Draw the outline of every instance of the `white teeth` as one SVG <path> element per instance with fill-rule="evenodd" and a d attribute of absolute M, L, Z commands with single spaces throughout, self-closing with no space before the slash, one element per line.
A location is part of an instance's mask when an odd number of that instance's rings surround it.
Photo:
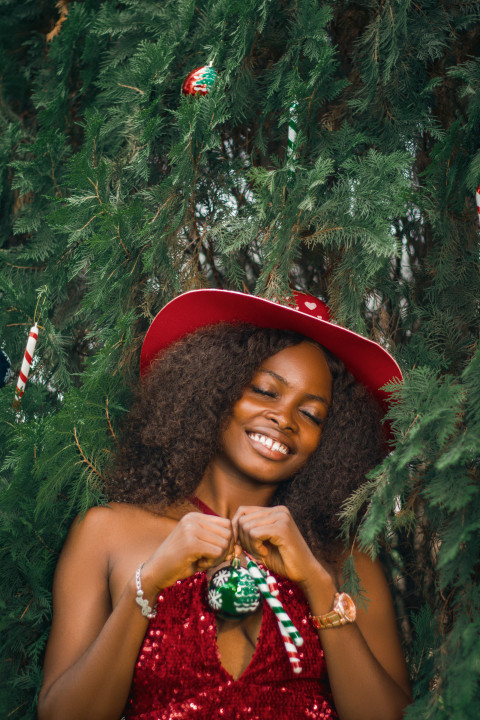
<path fill-rule="evenodd" d="M 254 440 L 261 443 L 266 447 L 274 451 L 278 451 L 285 455 L 289 454 L 289 449 L 283 444 L 277 441 L 273 441 L 272 439 L 265 435 L 258 433 L 249 433 L 249 436 Z"/>

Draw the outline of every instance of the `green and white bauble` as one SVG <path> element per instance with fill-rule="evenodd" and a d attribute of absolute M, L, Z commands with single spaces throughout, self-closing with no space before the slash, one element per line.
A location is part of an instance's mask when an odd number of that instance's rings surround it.
<path fill-rule="evenodd" d="M 230 566 L 224 567 L 216 571 L 209 581 L 207 598 L 209 606 L 216 614 L 225 619 L 236 619 L 251 614 L 257 610 L 260 604 L 261 596 L 255 582 L 246 568 L 241 567 L 239 558 L 235 557 Z"/>

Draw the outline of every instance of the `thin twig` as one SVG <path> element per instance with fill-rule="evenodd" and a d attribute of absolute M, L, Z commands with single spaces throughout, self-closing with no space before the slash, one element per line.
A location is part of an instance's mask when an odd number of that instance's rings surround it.
<path fill-rule="evenodd" d="M 145 92 L 136 87 L 118 83 L 119 86 L 134 90 L 138 92 L 143 95 L 144 93 Z"/>
<path fill-rule="evenodd" d="M 103 212 L 105 211 L 100 211 L 100 212 L 96 214 L 81 228 L 76 231 L 76 232 L 80 232 L 84 229 L 97 217 L 105 213 Z M 91 196 L 92 198 L 95 196 Z"/>
<path fill-rule="evenodd" d="M 131 256 L 129 252 L 125 246 L 122 240 L 120 233 L 119 224 L 117 226 L 117 234 L 121 244 L 129 260 L 130 258 L 131 260 Z"/>
<path fill-rule="evenodd" d="M 108 396 L 106 399 L 106 415 L 109 428 L 112 435 L 116 443 L 117 442 L 118 444 L 118 440 L 116 435 L 114 431 L 110 420 L 108 406 Z"/>
<path fill-rule="evenodd" d="M 19 621 L 21 621 L 27 612 L 31 605 L 33 601 L 33 597 L 27 605 L 19 619 Z"/>
<path fill-rule="evenodd" d="M 24 326 L 28 326 L 32 324 L 32 323 L 30 320 L 29 322 L 21 323 L 17 323 L 9 324 L 5 325 L 5 327 Z M 37 325 L 39 329 L 43 330 L 45 329 L 44 326 L 38 325 Z"/>
<path fill-rule="evenodd" d="M 47 545 L 40 535 L 36 532 L 36 535 L 40 541 L 48 551 L 55 555 L 56 555 L 60 554 Z"/>
<path fill-rule="evenodd" d="M 84 463 L 99 477 L 105 482 L 105 478 L 101 474 L 95 467 L 86 457 L 79 443 L 77 435 L 76 427 L 74 427 L 74 435 L 76 444 L 79 451 L 82 457 Z"/>
<path fill-rule="evenodd" d="M 32 266 L 34 267 L 28 266 L 21 266 L 14 264 L 5 261 L 5 264 L 11 267 L 18 269 L 39 270 L 41 271 L 45 269 L 46 266 Z"/>
<path fill-rule="evenodd" d="M 88 177 L 87 179 L 89 180 L 95 189 L 97 198 L 100 204 L 101 205 L 103 204 L 99 195 L 98 188 L 98 184 L 96 184 Z"/>
<path fill-rule="evenodd" d="M 22 707 L 27 704 L 28 701 L 24 701 L 21 705 L 18 706 L 7 715 L 7 717 L 10 717 L 15 713 Z"/>
<path fill-rule="evenodd" d="M 175 196 L 173 193 L 163 204 L 160 208 L 158 208 L 156 213 L 153 219 L 149 221 L 149 224 L 153 223 L 157 218 L 162 209 L 167 205 L 169 201 L 175 197 Z"/>
<path fill-rule="evenodd" d="M 52 179 L 56 192 L 57 197 L 62 197 L 62 194 L 57 184 L 55 176 L 55 167 L 53 157 L 51 151 L 49 151 L 49 153 L 51 161 L 51 175 Z"/>
<path fill-rule="evenodd" d="M 145 245 L 140 251 L 138 254 L 132 269 L 130 273 L 129 272 L 130 277 L 133 273 L 135 269 L 139 259 L 144 250 L 146 249 L 147 245 Z"/>

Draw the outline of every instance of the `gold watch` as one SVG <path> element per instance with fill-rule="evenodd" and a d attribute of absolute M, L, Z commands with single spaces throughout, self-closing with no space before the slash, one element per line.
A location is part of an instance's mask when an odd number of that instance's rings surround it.
<path fill-rule="evenodd" d="M 311 621 L 315 629 L 325 629 L 333 627 L 338 627 L 355 621 L 356 617 L 356 607 L 354 602 L 350 596 L 346 593 L 336 593 L 333 604 L 333 609 L 328 613 L 318 616 L 310 616 Z"/>

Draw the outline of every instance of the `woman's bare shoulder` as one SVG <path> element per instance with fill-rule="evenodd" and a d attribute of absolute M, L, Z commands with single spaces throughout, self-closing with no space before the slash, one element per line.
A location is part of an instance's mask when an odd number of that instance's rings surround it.
<path fill-rule="evenodd" d="M 75 547 L 94 546 L 98 552 L 101 548 L 108 553 L 111 548 L 115 548 L 125 543 L 129 537 L 135 537 L 145 532 L 151 525 L 155 525 L 156 532 L 162 534 L 171 531 L 176 521 L 167 510 L 164 514 L 152 511 L 146 507 L 124 503 L 112 502 L 106 505 L 92 507 L 75 518 L 71 526 L 65 543 L 64 550 L 67 554 Z"/>

